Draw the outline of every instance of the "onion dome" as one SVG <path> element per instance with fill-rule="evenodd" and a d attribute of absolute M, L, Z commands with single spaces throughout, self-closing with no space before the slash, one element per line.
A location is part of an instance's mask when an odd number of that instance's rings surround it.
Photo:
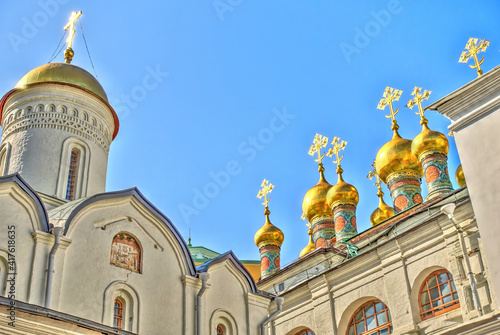
<path fill-rule="evenodd" d="M 379 204 L 378 208 L 374 210 L 370 217 L 370 221 L 372 226 L 374 226 L 386 220 L 395 215 L 395 212 L 393 208 L 385 203 L 382 196 L 379 199 Z"/>
<path fill-rule="evenodd" d="M 266 216 L 266 221 L 264 225 L 256 232 L 254 239 L 255 243 L 259 249 L 263 246 L 270 245 L 274 245 L 280 247 L 284 240 L 284 235 L 282 231 L 270 222 L 269 217 L 270 212 L 267 207 L 264 213 Z"/>
<path fill-rule="evenodd" d="M 456 171 L 455 176 L 457 182 L 460 187 L 462 187 L 466 186 L 466 181 L 462 166 L 461 164 L 460 164 Z"/>
<path fill-rule="evenodd" d="M 352 185 L 345 182 L 342 177 L 342 168 L 337 169 L 338 177 L 338 182 L 333 186 L 329 189 L 327 196 L 327 202 L 330 208 L 334 208 L 336 204 L 351 204 L 355 206 L 359 203 L 359 195 L 357 189 Z M 340 165 L 337 166 L 340 167 Z"/>
<path fill-rule="evenodd" d="M 332 186 L 332 185 L 327 182 L 324 176 L 324 169 L 321 163 L 319 169 L 320 174 L 320 178 L 318 182 L 315 186 L 308 190 L 305 196 L 303 201 L 302 206 L 303 213 L 305 217 L 309 222 L 315 217 L 319 215 L 330 214 L 333 212 L 328 205 L 327 200 L 327 195 Z"/>
<path fill-rule="evenodd" d="M 401 138 L 396 128 L 394 128 L 393 137 L 390 141 L 383 145 L 377 154 L 375 162 L 376 171 L 382 181 L 387 184 L 387 180 L 388 176 L 395 172 L 406 170 L 413 170 L 422 176 L 423 176 L 422 168 L 416 156 L 412 152 L 412 140 Z"/>
<path fill-rule="evenodd" d="M 308 234 L 309 236 L 309 242 L 305 248 L 304 247 L 300 253 L 299 258 L 301 258 L 307 254 L 315 250 L 315 244 L 313 240 L 313 236 L 312 228 L 309 228 Z"/>
<path fill-rule="evenodd" d="M 418 158 L 424 153 L 428 151 L 434 151 L 442 153 L 447 156 L 449 150 L 449 146 L 448 141 L 445 135 L 439 132 L 435 131 L 429 129 L 427 125 L 427 120 L 426 119 L 422 126 L 422 132 L 416 136 L 412 142 L 411 149 L 414 155 Z"/>
<path fill-rule="evenodd" d="M 38 67 L 32 70 L 22 77 L 20 81 L 16 84 L 15 88 L 23 88 L 33 84 L 44 83 L 55 83 L 66 84 L 70 86 L 75 86 L 98 96 L 107 102 L 109 101 L 103 88 L 94 76 L 85 70 L 77 66 L 67 63 L 49 63 Z"/>

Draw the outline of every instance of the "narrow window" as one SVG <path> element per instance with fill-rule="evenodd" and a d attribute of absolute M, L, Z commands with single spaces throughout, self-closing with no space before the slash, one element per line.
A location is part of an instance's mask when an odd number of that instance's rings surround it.
<path fill-rule="evenodd" d="M 218 325 L 217 328 L 217 335 L 226 335 L 225 333 L 222 325 Z"/>
<path fill-rule="evenodd" d="M 67 185 L 66 199 L 69 200 L 74 200 L 76 188 L 77 178 L 78 166 L 80 155 L 80 151 L 76 149 L 71 150 L 70 163 Z"/>
<path fill-rule="evenodd" d="M 351 318 L 346 335 L 383 335 L 392 334 L 393 332 L 391 317 L 388 307 L 384 303 L 379 300 L 373 300 L 364 304 L 355 312 Z"/>
<path fill-rule="evenodd" d="M 3 176 L 4 174 L 5 167 L 6 163 L 6 152 L 5 150 L 1 152 L 0 153 L 0 176 Z"/>
<path fill-rule="evenodd" d="M 115 299 L 114 304 L 114 310 L 113 325 L 115 328 L 122 329 L 123 311 L 123 304 L 121 300 L 117 299 Z"/>
<path fill-rule="evenodd" d="M 440 270 L 435 272 L 434 272 L 426 278 L 420 290 L 419 302 L 420 308 L 420 314 L 423 321 L 434 316 L 439 315 L 460 307 L 457 291 L 451 273 L 445 270 Z"/>

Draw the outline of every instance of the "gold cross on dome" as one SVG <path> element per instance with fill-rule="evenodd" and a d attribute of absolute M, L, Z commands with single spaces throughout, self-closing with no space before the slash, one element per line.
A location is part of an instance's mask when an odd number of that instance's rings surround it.
<path fill-rule="evenodd" d="M 338 171 L 341 171 L 340 163 L 343 158 L 343 155 L 340 156 L 339 154 L 341 150 L 344 150 L 347 143 L 346 141 L 342 140 L 338 137 L 334 137 L 331 144 L 334 145 L 327 151 L 326 155 L 332 158 L 334 154 L 337 158 L 333 160 L 333 163 L 337 164 L 337 169 L 337 173 L 339 173 Z"/>
<path fill-rule="evenodd" d="M 312 156 L 313 156 L 317 153 L 318 158 L 313 159 L 321 165 L 322 164 L 322 160 L 325 154 L 326 153 L 321 153 L 321 148 L 325 148 L 327 146 L 328 142 L 328 137 L 324 136 L 320 134 L 316 134 L 314 138 L 313 143 L 310 148 L 308 154 Z"/>
<path fill-rule="evenodd" d="M 390 110 L 390 114 L 389 115 L 385 115 L 386 118 L 391 118 L 392 120 L 393 126 L 397 127 L 395 117 L 399 111 L 399 107 L 394 111 L 392 103 L 395 101 L 399 101 L 399 99 L 402 93 L 402 90 L 395 89 L 388 86 L 384 91 L 383 96 L 383 97 L 379 102 L 377 109 L 384 110 L 387 105 L 389 105 Z"/>
<path fill-rule="evenodd" d="M 409 100 L 406 106 L 407 107 L 411 109 L 416 105 L 418 106 L 418 112 L 414 112 L 418 115 L 420 115 L 421 119 L 421 125 L 423 122 L 427 123 L 427 121 L 424 116 L 424 110 L 422 107 L 422 102 L 424 99 L 428 99 L 432 91 L 424 90 L 424 93 L 419 93 L 423 90 L 422 89 L 421 87 L 415 86 L 413 92 L 410 94 L 415 97 L 414 98 Z"/>
<path fill-rule="evenodd" d="M 373 184 L 378 187 L 377 188 L 378 192 L 377 193 L 378 197 L 383 196 L 383 194 L 381 186 L 382 182 L 379 177 L 375 167 L 375 160 L 371 166 L 372 168 L 369 172 L 367 176 L 368 179 L 372 180 L 374 176 L 376 178 L 376 182 Z"/>
<path fill-rule="evenodd" d="M 468 65 L 472 68 L 476 68 L 478 76 L 482 75 L 483 71 L 480 69 L 480 65 L 484 62 L 484 55 L 480 61 L 478 60 L 477 55 L 478 53 L 486 51 L 486 50 L 489 45 L 490 41 L 482 39 L 478 41 L 478 38 L 470 38 L 464 48 L 469 51 L 463 51 L 459 59 L 459 63 L 467 63 L 470 58 L 472 57 L 474 61 L 475 65 Z"/>
<path fill-rule="evenodd" d="M 269 182 L 268 180 L 264 179 L 261 185 L 262 189 L 258 192 L 257 196 L 260 200 L 263 196 L 264 198 L 264 202 L 261 203 L 267 208 L 270 200 L 270 197 L 268 197 L 268 193 L 269 195 L 272 191 L 274 187 L 274 185 L 270 183 Z"/>
<path fill-rule="evenodd" d="M 68 50 L 72 48 L 73 39 L 75 32 L 74 26 L 77 19 L 81 16 L 82 12 L 82 11 L 77 12 L 73 11 L 70 17 L 68 22 L 64 28 L 64 30 L 68 30 L 69 28 L 69 34 L 67 39 L 66 42 L 68 46 Z"/>

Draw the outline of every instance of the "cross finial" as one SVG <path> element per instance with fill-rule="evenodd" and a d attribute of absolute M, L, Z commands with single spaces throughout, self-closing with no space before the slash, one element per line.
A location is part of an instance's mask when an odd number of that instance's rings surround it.
<path fill-rule="evenodd" d="M 328 137 L 322 135 L 317 133 L 309 150 L 308 154 L 312 156 L 316 155 L 317 153 L 317 158 L 313 159 L 319 164 L 319 170 L 320 172 L 324 171 L 322 160 L 324 157 L 325 153 L 321 153 L 321 149 L 326 147 L 328 143 Z"/>
<path fill-rule="evenodd" d="M 265 206 L 265 214 L 267 215 L 269 211 L 268 208 L 268 204 L 271 198 L 267 196 L 273 191 L 274 185 L 270 183 L 269 182 L 268 180 L 264 179 L 261 185 L 262 189 L 258 191 L 257 197 L 261 200 L 263 196 L 265 200 L 261 203 Z"/>
<path fill-rule="evenodd" d="M 426 90 L 425 90 L 421 94 L 422 89 L 421 87 L 415 86 L 411 94 L 415 98 L 409 100 L 406 106 L 407 107 L 411 109 L 416 105 L 418 106 L 418 112 L 414 112 L 421 117 L 420 122 L 421 125 L 427 124 L 427 120 L 424 115 L 424 110 L 422 107 L 422 102 L 424 99 L 428 99 L 432 91 Z"/>
<path fill-rule="evenodd" d="M 82 12 L 82 11 L 77 12 L 73 11 L 70 17 L 68 22 L 64 28 L 64 30 L 68 30 L 69 28 L 69 32 L 68 37 L 66 41 L 67 45 L 67 49 L 65 51 L 65 61 L 66 63 L 70 63 L 74 54 L 73 50 L 72 49 L 73 39 L 75 32 L 74 26 L 77 19 L 81 16 Z"/>
<path fill-rule="evenodd" d="M 392 124 L 391 129 L 396 131 L 399 127 L 396 122 L 396 121 L 395 117 L 399 110 L 399 107 L 394 111 L 392 103 L 394 101 L 399 101 L 399 99 L 402 93 L 402 90 L 395 89 L 388 86 L 388 87 L 384 90 L 383 97 L 379 102 L 377 108 L 383 110 L 385 109 L 385 106 L 389 105 L 390 110 L 390 114 L 389 115 L 385 115 L 386 118 L 391 118 L 392 120 Z"/>
<path fill-rule="evenodd" d="M 374 185 L 377 186 L 377 196 L 381 197 L 385 194 L 382 191 L 381 184 L 382 182 L 379 177 L 375 167 L 375 160 L 371 166 L 372 168 L 369 172 L 367 176 L 368 179 L 372 180 L 374 176 L 376 179 L 376 183 L 375 181 Z"/>
<path fill-rule="evenodd" d="M 346 141 L 342 140 L 338 137 L 334 137 L 334 138 L 331 143 L 333 146 L 327 151 L 326 155 L 332 158 L 334 154 L 336 158 L 333 161 L 333 163 L 337 164 L 337 174 L 341 174 L 343 171 L 340 163 L 343 158 L 343 155 L 339 155 L 340 151 L 345 149 L 345 147 L 347 143 Z"/>
<path fill-rule="evenodd" d="M 489 41 L 483 39 L 478 41 L 478 38 L 469 38 L 469 39 L 465 47 L 467 51 L 463 51 L 459 59 L 459 63 L 467 63 L 470 58 L 472 57 L 474 61 L 475 65 L 468 65 L 472 68 L 476 68 L 478 76 L 481 76 L 483 72 L 480 67 L 484 60 L 484 55 L 480 61 L 477 59 L 477 54 L 486 50 L 489 45 Z"/>

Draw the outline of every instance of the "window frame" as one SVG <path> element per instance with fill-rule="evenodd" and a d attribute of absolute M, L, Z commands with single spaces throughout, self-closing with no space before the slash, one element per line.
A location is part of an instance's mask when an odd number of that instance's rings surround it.
<path fill-rule="evenodd" d="M 66 193 L 65 199 L 70 201 L 75 200 L 78 184 L 79 175 L 78 174 L 80 165 L 81 155 L 82 157 L 81 151 L 77 148 L 72 148 L 71 150 L 69 162 L 69 168 L 67 180 Z"/>
<path fill-rule="evenodd" d="M 455 285 L 454 281 L 453 276 L 448 270 L 443 269 L 441 270 L 434 271 L 426 277 L 423 281 L 418 293 L 419 314 L 422 320 L 426 320 L 449 312 L 456 309 L 460 308 L 460 301 L 458 295 L 458 291 Z M 430 305 L 431 309 L 423 311 L 423 307 L 421 299 L 424 289 L 425 288 L 430 302 L 423 304 L 426 305 Z M 439 287 L 447 282 L 450 288 L 449 294 L 443 296 L 440 288 Z M 433 300 L 431 299 L 430 290 L 434 288 L 438 288 L 439 298 Z M 440 283 L 438 279 L 438 275 L 446 272 L 448 280 L 446 282 Z M 436 277 L 436 286 L 429 288 L 427 283 L 432 277 Z M 442 304 L 436 307 L 432 308 L 432 302 L 437 300 L 441 300 Z M 452 296 L 452 301 L 445 304 L 442 299 L 447 296 Z M 457 294 L 457 298 L 453 300 L 453 295 L 455 293 Z M 444 306 L 451 304 L 450 306 L 444 308 Z M 455 287 L 455 290 L 451 290 L 452 287 Z"/>
<path fill-rule="evenodd" d="M 124 313 L 125 307 L 126 307 L 124 302 L 120 299 L 115 297 L 113 307 L 113 327 L 122 330 L 123 328 L 123 322 L 125 317 Z M 116 313 L 117 305 L 116 307 L 117 303 L 119 306 L 119 312 L 118 314 Z"/>
<path fill-rule="evenodd" d="M 379 334 L 379 331 L 388 328 L 389 331 L 388 334 L 394 334 L 392 323 L 392 319 L 389 307 L 382 301 L 378 299 L 374 299 L 364 303 L 358 308 L 355 311 L 352 315 L 348 323 L 345 335 L 349 335 L 349 330 L 351 326 L 354 326 L 355 335 L 369 334 L 376 332 Z M 366 330 L 360 334 L 357 333 L 356 329 L 356 325 L 359 321 L 363 320 L 366 329 L 367 329 L 366 319 L 373 316 L 377 325 L 379 320 L 375 317 L 385 311 L 386 319 L 386 323 L 377 326 L 369 330 Z M 373 305 L 373 315 L 366 317 L 364 309 L 370 304 Z M 384 304 L 384 309 L 378 312 L 376 312 L 375 304 L 380 303 Z M 362 310 L 363 316 L 361 320 L 355 320 L 356 315 Z"/>

